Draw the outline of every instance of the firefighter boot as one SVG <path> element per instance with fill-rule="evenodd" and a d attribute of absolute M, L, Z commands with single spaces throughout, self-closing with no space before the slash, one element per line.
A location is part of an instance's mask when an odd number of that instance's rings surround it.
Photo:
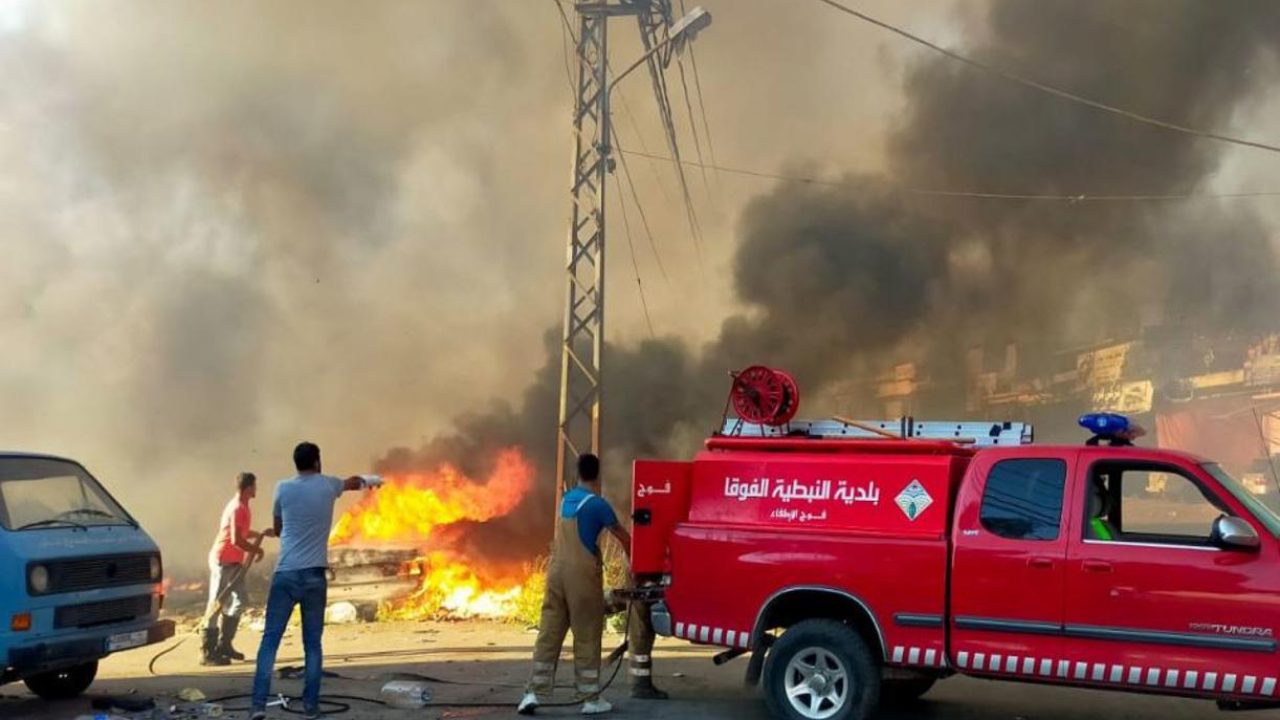
<path fill-rule="evenodd" d="M 631 685 L 630 694 L 631 698 L 645 700 L 668 700 L 669 694 L 653 685 L 651 676 L 643 678 L 633 678 Z"/>
<path fill-rule="evenodd" d="M 232 642 L 237 632 L 239 620 L 239 616 L 231 616 L 223 615 L 221 618 L 221 640 L 217 647 L 217 654 L 230 660 L 237 661 L 241 661 L 245 660 L 245 655 L 237 650 L 232 646 Z"/>
<path fill-rule="evenodd" d="M 226 666 L 230 664 L 230 660 L 218 653 L 218 627 L 213 620 L 206 627 L 203 634 L 201 666 Z"/>
<path fill-rule="evenodd" d="M 668 694 L 655 686 L 652 677 L 652 661 L 650 655 L 643 655 L 633 654 L 630 658 L 630 697 L 634 699 L 649 700 L 665 700 L 669 698 Z"/>

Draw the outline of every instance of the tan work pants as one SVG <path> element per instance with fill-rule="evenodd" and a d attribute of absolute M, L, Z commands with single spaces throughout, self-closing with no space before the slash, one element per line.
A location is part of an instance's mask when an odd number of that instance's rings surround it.
<path fill-rule="evenodd" d="M 547 584 L 533 659 L 533 670 L 526 690 L 541 696 L 549 696 L 553 690 L 558 662 L 566 633 L 572 629 L 576 699 L 587 699 L 598 695 L 601 689 L 600 680 L 601 651 L 604 615 L 602 566 L 600 560 L 583 546 L 578 536 L 576 517 L 561 518 L 553 544 L 552 561 L 547 574 Z"/>
<path fill-rule="evenodd" d="M 650 604 L 633 602 L 631 606 L 628 630 L 629 668 L 632 685 L 646 685 L 651 682 L 652 670 L 652 659 L 651 655 L 655 642 L 656 634 L 652 624 Z"/>

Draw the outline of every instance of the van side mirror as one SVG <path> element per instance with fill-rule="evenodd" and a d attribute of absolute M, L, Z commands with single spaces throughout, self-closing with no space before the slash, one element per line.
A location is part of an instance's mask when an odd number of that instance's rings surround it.
<path fill-rule="evenodd" d="M 1214 522 L 1211 534 L 1211 539 L 1215 545 L 1227 549 L 1254 550 L 1260 548 L 1260 539 L 1253 527 L 1240 518 L 1227 516 L 1218 517 Z"/>

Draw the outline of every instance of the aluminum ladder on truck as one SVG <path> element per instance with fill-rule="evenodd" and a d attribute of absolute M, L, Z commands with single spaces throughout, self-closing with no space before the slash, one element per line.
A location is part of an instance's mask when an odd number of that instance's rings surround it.
<path fill-rule="evenodd" d="M 722 429 L 722 435 L 748 437 L 771 437 L 873 439 L 884 439 L 890 437 L 964 442 L 982 447 L 1032 444 L 1035 431 L 1030 423 L 1003 421 L 919 421 L 909 416 L 895 420 L 795 420 L 780 426 L 761 425 L 744 421 L 739 418 L 727 418 Z"/>

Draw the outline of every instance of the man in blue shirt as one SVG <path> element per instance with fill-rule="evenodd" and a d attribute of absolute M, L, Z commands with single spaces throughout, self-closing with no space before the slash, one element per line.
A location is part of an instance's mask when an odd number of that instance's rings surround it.
<path fill-rule="evenodd" d="M 556 668 L 566 634 L 572 628 L 576 697 L 583 702 L 582 713 L 590 715 L 608 712 L 613 706 L 601 697 L 600 673 L 602 636 L 604 624 L 603 576 L 598 541 L 602 532 L 608 530 L 628 553 L 630 548 L 630 536 L 607 501 L 600 497 L 599 458 L 592 454 L 582 454 L 578 460 L 579 485 L 563 495 L 548 571 L 539 631 L 533 655 L 533 671 L 517 712 L 528 715 L 535 712 L 541 699 L 550 695 L 554 686 Z"/>
<path fill-rule="evenodd" d="M 264 634 L 257 656 L 251 704 L 251 719 L 258 720 L 264 718 L 272 671 L 283 633 L 295 606 L 300 606 L 305 662 L 303 705 L 306 718 L 319 718 L 319 696 L 322 673 L 322 638 L 327 590 L 327 544 L 332 522 L 334 503 L 343 492 L 381 485 L 381 479 L 354 476 L 343 479 L 321 474 L 320 449 L 312 443 L 302 442 L 295 448 L 293 456 L 298 475 L 277 483 L 273 505 L 274 531 L 280 539 L 280 553 L 268 596 Z"/>

